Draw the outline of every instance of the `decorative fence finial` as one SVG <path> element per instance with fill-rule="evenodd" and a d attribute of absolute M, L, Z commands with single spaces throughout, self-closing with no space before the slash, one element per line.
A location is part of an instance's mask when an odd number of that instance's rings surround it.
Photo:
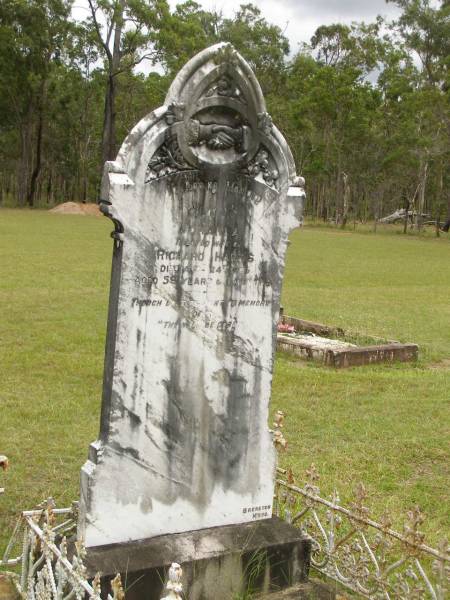
<path fill-rule="evenodd" d="M 174 562 L 169 569 L 168 574 L 168 581 L 166 585 L 166 589 L 169 593 L 163 598 L 160 600 L 182 600 L 182 592 L 183 592 L 181 580 L 182 574 L 182 569 L 179 564 Z"/>
<path fill-rule="evenodd" d="M 92 587 L 94 591 L 94 592 L 99 598 L 101 595 L 101 573 L 97 572 L 92 582 Z"/>
<path fill-rule="evenodd" d="M 281 429 L 283 428 L 284 424 L 285 413 L 279 409 L 275 414 L 273 424 L 274 430 L 272 430 L 273 437 L 273 441 L 275 448 L 278 453 L 283 450 L 287 450 L 287 442 L 282 433 Z"/>
<path fill-rule="evenodd" d="M 113 596 L 114 600 L 124 600 L 125 596 L 121 579 L 120 573 L 118 573 L 115 578 L 111 580 L 111 587 L 113 592 Z"/>

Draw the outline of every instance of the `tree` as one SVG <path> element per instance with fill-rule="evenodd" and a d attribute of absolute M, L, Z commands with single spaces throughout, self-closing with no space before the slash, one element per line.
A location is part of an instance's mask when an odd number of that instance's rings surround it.
<path fill-rule="evenodd" d="M 242 4 L 233 19 L 223 19 L 218 28 L 218 34 L 221 40 L 230 42 L 246 59 L 254 71 L 261 85 L 264 94 L 269 95 L 277 91 L 281 82 L 286 77 L 286 66 L 285 62 L 289 53 L 289 42 L 279 27 L 269 23 L 263 16 L 260 9 L 252 4 Z"/>
<path fill-rule="evenodd" d="M 196 2 L 190 1 L 178 5 L 173 13 L 161 20 L 161 28 L 157 37 L 156 47 L 160 54 L 159 59 L 172 77 L 191 56 L 212 44 L 219 42 L 230 42 L 246 59 L 255 72 L 266 95 L 278 88 L 277 83 L 285 74 L 285 60 L 289 52 L 289 44 L 279 27 L 270 24 L 262 15 L 260 9 L 251 4 L 243 4 L 232 18 L 224 18 L 222 14 L 214 11 L 205 11 Z"/>
<path fill-rule="evenodd" d="M 48 92 L 49 81 L 54 68 L 64 59 L 71 30 L 71 26 L 68 20 L 71 3 L 65 0 L 5 0 L 0 6 L 0 55 L 2 59 L 0 69 L 0 84 L 5 93 L 2 98 L 1 105 L 2 113 L 6 113 L 6 125 L 17 129 L 20 134 L 20 164 L 17 175 L 18 185 L 18 198 L 20 204 L 34 205 L 38 182 L 42 167 L 42 146 L 46 123 L 46 115 L 49 101 Z"/>
<path fill-rule="evenodd" d="M 442 2 L 438 8 L 432 5 L 431 0 L 385 0 L 398 5 L 403 11 L 398 20 L 393 23 L 393 27 L 400 35 L 405 43 L 406 47 L 417 53 L 422 65 L 424 74 L 429 84 L 441 86 L 448 82 L 450 46 L 450 2 Z"/>
<path fill-rule="evenodd" d="M 116 132 L 116 114 L 117 76 L 126 71 L 130 71 L 137 65 L 145 60 L 157 61 L 159 55 L 153 44 L 162 19 L 168 16 L 168 7 L 165 0 L 152 0 L 148 2 L 144 0 L 88 0 L 91 13 L 91 17 L 88 24 L 92 26 L 96 32 L 99 49 L 105 60 L 106 84 L 104 106 L 104 114 L 101 151 L 101 162 L 102 168 L 105 161 L 114 159 L 117 151 Z"/>
<path fill-rule="evenodd" d="M 449 68 L 450 44 L 450 2 L 441 2 L 437 8 L 428 0 L 388 0 L 397 4 L 403 11 L 398 20 L 393 23 L 393 28 L 400 36 L 406 49 L 416 54 L 421 62 L 421 80 L 416 93 L 415 111 L 418 134 L 416 146 L 419 157 L 418 214 L 422 213 L 426 202 L 426 187 L 434 194 L 434 204 L 440 207 L 444 193 L 444 173 L 450 157 L 450 114 L 449 110 L 450 90 Z M 450 220 L 450 194 L 447 199 L 448 213 L 448 220 Z M 432 181 L 436 182 L 434 186 L 429 186 Z M 420 219 L 416 223 L 420 229 Z"/>

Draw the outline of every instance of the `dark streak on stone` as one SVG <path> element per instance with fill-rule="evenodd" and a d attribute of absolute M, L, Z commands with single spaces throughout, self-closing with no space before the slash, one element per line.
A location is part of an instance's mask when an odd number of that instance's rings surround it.
<path fill-rule="evenodd" d="M 131 410 L 124 406 L 124 415 L 129 419 L 132 429 L 136 429 L 137 428 L 142 424 L 142 420 L 141 417 Z"/>

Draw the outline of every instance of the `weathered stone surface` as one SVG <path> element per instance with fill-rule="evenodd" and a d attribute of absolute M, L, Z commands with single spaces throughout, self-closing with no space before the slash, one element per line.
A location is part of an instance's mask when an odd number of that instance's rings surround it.
<path fill-rule="evenodd" d="M 351 349 L 355 345 L 343 341 L 326 338 L 318 336 L 296 335 L 295 337 L 290 335 L 278 334 L 277 339 L 277 349 L 290 352 L 302 358 L 325 362 L 329 352 L 335 353 Z"/>
<path fill-rule="evenodd" d="M 302 358 L 321 362 L 328 366 L 343 368 L 390 362 L 410 362 L 418 359 L 418 346 L 414 344 L 404 344 L 398 343 L 369 346 L 356 346 L 335 340 L 319 338 L 291 337 L 287 335 L 277 334 L 277 349 L 292 353 Z"/>
<path fill-rule="evenodd" d="M 168 92 L 165 104 L 140 122 L 125 141 L 116 160 L 106 165 L 102 189 L 102 211 L 115 222 L 113 260 L 100 433 L 82 470 L 79 535 L 88 547 L 216 526 L 264 519 L 271 515 L 274 472 L 273 450 L 267 424 L 281 287 L 288 232 L 299 224 L 304 194 L 288 146 L 267 113 L 260 87 L 246 62 L 228 44 L 219 44 L 200 53 L 182 69 Z"/>
<path fill-rule="evenodd" d="M 344 336 L 345 334 L 344 330 L 338 327 L 334 327 L 315 322 L 309 321 L 286 315 L 282 315 L 281 322 L 293 326 L 296 332 L 305 332 L 312 333 L 319 336 Z"/>
<path fill-rule="evenodd" d="M 168 535 L 122 544 L 89 548 L 86 560 L 89 577 L 93 577 L 96 572 L 101 571 L 103 578 L 102 584 L 106 593 L 112 576 L 121 571 L 123 581 L 127 581 L 127 600 L 159 600 L 167 570 L 173 560 L 177 560 L 183 567 L 183 587 L 189 600 L 229 600 L 236 594 L 259 591 L 266 592 L 306 581 L 308 575 L 311 540 L 303 537 L 299 529 L 276 518 L 240 525 L 232 525 Z"/>
<path fill-rule="evenodd" d="M 328 350 L 326 354 L 325 364 L 339 368 L 381 363 L 384 362 L 408 362 L 417 360 L 418 356 L 418 346 L 415 344 L 391 344 L 352 348 L 338 351 Z"/>

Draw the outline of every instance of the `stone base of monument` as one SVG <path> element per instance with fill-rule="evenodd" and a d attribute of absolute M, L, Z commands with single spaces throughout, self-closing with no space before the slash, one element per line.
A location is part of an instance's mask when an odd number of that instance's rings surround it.
<path fill-rule="evenodd" d="M 183 588 L 189 600 L 230 600 L 234 595 L 249 592 L 267 592 L 285 589 L 296 584 L 307 581 L 310 561 L 311 540 L 303 536 L 299 529 L 277 518 L 272 518 L 252 523 L 226 526 L 161 536 L 145 540 L 88 548 L 85 563 L 91 578 L 99 571 L 102 576 L 102 587 L 106 593 L 112 576 L 120 571 L 127 600 L 159 600 L 163 594 L 165 580 L 168 568 L 172 562 L 178 562 L 183 567 Z"/>

